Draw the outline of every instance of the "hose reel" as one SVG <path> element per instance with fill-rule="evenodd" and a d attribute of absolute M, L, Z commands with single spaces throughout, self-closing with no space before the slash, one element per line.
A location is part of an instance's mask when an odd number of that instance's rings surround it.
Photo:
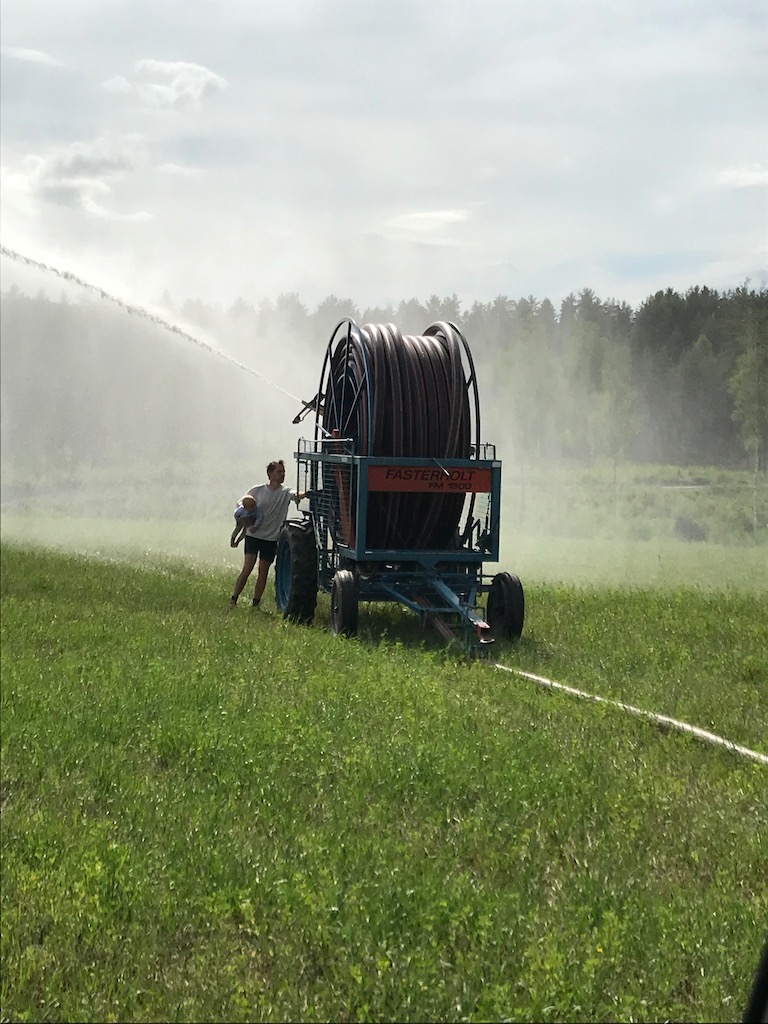
<path fill-rule="evenodd" d="M 421 336 L 404 335 L 393 324 L 360 326 L 346 318 L 334 330 L 325 356 L 315 408 L 315 443 L 333 444 L 333 438 L 351 448 L 351 454 L 367 457 L 419 458 L 440 467 L 442 460 L 476 458 L 480 444 L 480 413 L 474 366 L 467 342 L 455 324 L 439 321 L 431 324 Z M 460 518 L 465 500 L 462 494 L 383 492 L 369 495 L 367 534 L 370 547 L 388 549 L 445 550 L 458 544 Z"/>

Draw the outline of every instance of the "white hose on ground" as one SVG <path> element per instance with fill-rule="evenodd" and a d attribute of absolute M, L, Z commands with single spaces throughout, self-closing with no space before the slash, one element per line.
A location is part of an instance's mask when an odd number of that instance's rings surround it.
<path fill-rule="evenodd" d="M 760 763 L 768 765 L 768 756 L 738 744 L 700 728 L 664 715 L 649 712 L 628 704 L 585 692 L 574 687 L 516 668 L 495 663 L 494 668 L 507 671 L 551 689 L 562 691 L 584 699 L 618 708 L 631 714 L 659 724 L 692 735 L 696 738 L 712 744 L 721 746 L 733 752 L 749 758 Z"/>

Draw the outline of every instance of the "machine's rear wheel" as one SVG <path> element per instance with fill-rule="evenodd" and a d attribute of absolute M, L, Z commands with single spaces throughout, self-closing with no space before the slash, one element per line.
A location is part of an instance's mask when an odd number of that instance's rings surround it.
<path fill-rule="evenodd" d="M 314 532 L 311 522 L 286 522 L 281 532 L 277 547 L 275 573 L 275 584 L 276 602 L 284 618 L 307 624 L 313 620 L 317 601 L 317 555 Z"/>
<path fill-rule="evenodd" d="M 522 585 L 517 576 L 505 572 L 495 575 L 492 581 L 488 597 L 486 613 L 487 619 L 492 632 L 497 637 L 507 639 L 517 639 L 522 635 L 524 620 L 524 593 Z"/>
<path fill-rule="evenodd" d="M 358 615 L 359 609 L 357 585 L 353 572 L 343 569 L 335 573 L 332 584 L 331 599 L 331 626 L 334 634 L 350 637 L 356 635 L 358 627 Z"/>

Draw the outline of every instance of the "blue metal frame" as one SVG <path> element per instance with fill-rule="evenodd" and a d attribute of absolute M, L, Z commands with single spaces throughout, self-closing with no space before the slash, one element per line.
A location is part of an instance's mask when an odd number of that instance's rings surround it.
<path fill-rule="evenodd" d="M 358 585 L 358 596 L 361 601 L 395 601 L 415 612 L 437 620 L 442 616 L 456 616 L 466 632 L 475 630 L 483 643 L 488 628 L 477 606 L 478 597 L 490 589 L 490 578 L 483 575 L 483 561 L 498 562 L 501 488 L 501 462 L 494 457 L 436 461 L 426 458 L 363 457 L 353 454 L 353 441 L 334 438 L 321 441 L 301 442 L 303 449 L 295 453 L 299 469 L 298 490 L 308 490 L 311 516 L 314 526 L 318 552 L 318 579 L 320 588 L 330 594 L 335 573 L 342 568 L 354 569 Z M 473 519 L 474 502 L 470 502 L 463 542 L 460 547 L 442 550 L 372 548 L 367 545 L 366 530 L 370 471 L 375 467 L 431 468 L 433 464 L 448 476 L 466 470 L 486 470 L 490 476 L 485 522 Z M 339 486 L 322 487 L 337 471 L 348 475 L 349 499 L 354 492 L 354 543 L 342 543 L 338 537 Z M 493 446 L 487 445 L 481 451 L 495 453 Z"/>

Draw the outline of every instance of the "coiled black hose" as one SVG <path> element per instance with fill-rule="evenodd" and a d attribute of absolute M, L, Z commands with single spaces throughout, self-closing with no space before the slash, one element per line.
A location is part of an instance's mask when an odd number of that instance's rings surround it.
<path fill-rule="evenodd" d="M 355 454 L 366 456 L 418 458 L 440 465 L 443 460 L 471 458 L 474 437 L 475 452 L 479 445 L 479 409 L 473 364 L 466 340 L 454 324 L 436 321 L 420 336 L 403 335 L 393 324 L 359 326 L 347 319 L 339 324 L 331 339 L 321 382 L 322 410 L 318 415 L 318 435 L 353 439 Z M 374 492 L 368 496 L 367 547 L 381 549 L 446 550 L 458 543 L 458 526 L 464 502 L 463 494 L 394 492 Z M 470 402 L 470 388 L 475 402 Z"/>

